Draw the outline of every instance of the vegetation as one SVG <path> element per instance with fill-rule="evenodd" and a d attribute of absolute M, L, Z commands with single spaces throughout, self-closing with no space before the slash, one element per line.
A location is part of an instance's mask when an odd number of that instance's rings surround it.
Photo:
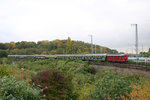
<path fill-rule="evenodd" d="M 5 65 L 1 65 L 0 68 L 0 77 L 7 76 L 15 74 L 18 70 L 19 69 L 15 68 L 8 67 Z"/>
<path fill-rule="evenodd" d="M 143 85 L 134 85 L 132 86 L 133 90 L 129 95 L 131 99 L 132 100 L 149 100 L 150 98 L 150 83 L 149 82 L 145 82 L 143 83 L 141 84 Z"/>
<path fill-rule="evenodd" d="M 66 54 L 72 54 L 72 50 L 71 39 L 72 38 L 68 37 L 66 49 Z"/>
<path fill-rule="evenodd" d="M 0 99 L 3 100 L 37 100 L 42 99 L 42 96 L 40 96 L 40 92 L 43 91 L 39 88 L 33 88 L 33 86 L 29 84 L 28 85 L 26 81 L 17 81 L 14 77 L 10 77 L 6 76 L 0 79 L 0 88 L 1 86 L 0 93 Z"/>
<path fill-rule="evenodd" d="M 150 47 L 148 51 L 149 52 L 140 52 L 140 56 L 141 55 L 145 57 L 150 57 Z"/>
<path fill-rule="evenodd" d="M 44 98 L 48 99 L 61 100 L 65 100 L 71 98 L 72 90 L 71 86 L 72 87 L 71 81 L 63 75 L 63 74 L 56 70 L 52 71 L 50 70 L 46 70 L 46 71 L 39 73 L 38 74 L 38 75 L 32 78 L 32 82 L 35 83 L 36 86 L 40 86 L 43 90 L 43 94 L 47 96 Z"/>
<path fill-rule="evenodd" d="M 45 40 L 36 42 L 38 43 L 33 42 L 29 42 L 25 41 L 18 42 L 14 43 L 16 42 L 4 43 L 0 43 L 0 57 L 6 57 L 8 53 L 9 54 L 13 54 L 17 55 L 16 54 L 20 55 L 22 54 L 26 55 L 37 54 L 86 54 L 90 53 L 91 49 L 89 48 L 91 48 L 91 44 L 82 42 L 83 41 L 73 41 L 72 39 L 72 42 L 70 37 L 69 36 L 67 40 L 59 40 L 49 41 Z M 101 46 L 97 45 L 96 44 L 97 49 L 96 50 L 97 53 L 117 53 L 117 51 L 116 50 L 112 50 L 106 47 Z"/>
<path fill-rule="evenodd" d="M 5 50 L 0 50 L 0 57 L 7 57 L 8 54 L 7 53 Z"/>
<path fill-rule="evenodd" d="M 126 77 L 119 75 L 111 70 L 110 70 L 106 72 L 105 71 L 104 77 L 103 75 L 102 79 L 98 80 L 95 85 L 95 89 L 93 93 L 91 95 L 91 99 L 96 100 L 101 100 L 108 99 L 108 98 L 112 99 L 112 98 L 117 100 L 122 98 L 120 97 L 123 96 L 127 98 L 128 98 L 127 95 L 128 94 L 131 92 L 132 88 L 130 87 L 131 83 L 130 80 L 127 80 L 125 79 Z"/>
<path fill-rule="evenodd" d="M 13 98 L 13 100 L 37 100 L 41 99 L 52 100 L 105 100 L 125 100 L 129 99 L 131 100 L 140 99 L 149 100 L 150 95 L 149 97 L 150 92 L 148 87 L 150 87 L 150 80 L 139 75 L 122 75 L 115 72 L 111 70 L 105 70 L 98 72 L 86 61 L 74 60 L 73 61 L 69 60 L 63 60 L 41 59 L 27 59 L 7 58 L 0 58 L 1 63 L 0 64 L 0 88 L 1 86 L 0 95 L 0 99 L 5 100 L 10 100 L 10 98 Z"/>

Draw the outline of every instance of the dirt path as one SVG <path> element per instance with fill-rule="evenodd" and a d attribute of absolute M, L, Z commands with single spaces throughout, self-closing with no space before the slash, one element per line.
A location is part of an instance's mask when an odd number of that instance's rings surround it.
<path fill-rule="evenodd" d="M 102 71 L 106 69 L 111 69 L 119 73 L 120 74 L 128 74 L 132 75 L 135 74 L 139 74 L 144 76 L 148 78 L 150 78 L 150 72 L 146 71 L 139 70 L 135 69 L 121 68 L 119 68 L 114 66 L 110 66 L 96 65 L 91 65 L 95 68 L 96 68 L 97 71 Z"/>

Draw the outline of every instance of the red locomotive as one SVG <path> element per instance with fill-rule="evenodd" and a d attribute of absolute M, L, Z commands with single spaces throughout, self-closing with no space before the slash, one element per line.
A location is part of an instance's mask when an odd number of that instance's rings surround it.
<path fill-rule="evenodd" d="M 106 57 L 106 61 L 113 62 L 124 62 L 128 61 L 128 58 L 126 54 L 108 54 Z"/>

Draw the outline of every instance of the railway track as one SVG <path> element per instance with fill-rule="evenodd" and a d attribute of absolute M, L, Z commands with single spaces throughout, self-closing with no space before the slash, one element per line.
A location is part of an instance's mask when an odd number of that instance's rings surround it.
<path fill-rule="evenodd" d="M 92 65 L 99 65 L 106 66 L 110 66 L 114 67 L 112 66 L 122 68 L 134 69 L 146 71 L 150 71 L 150 65 L 146 65 L 136 64 L 122 63 L 116 63 L 106 62 L 94 61 L 90 61 L 88 62 Z"/>

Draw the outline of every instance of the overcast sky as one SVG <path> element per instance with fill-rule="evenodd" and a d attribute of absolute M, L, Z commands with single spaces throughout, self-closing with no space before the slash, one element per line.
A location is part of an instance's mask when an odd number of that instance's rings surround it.
<path fill-rule="evenodd" d="M 146 52 L 150 46 L 150 0 L 0 0 L 0 42 L 21 41 L 35 41 L 46 40 L 65 39 L 69 36 L 73 40 L 77 40 L 91 43 L 90 42 L 90 38 L 88 35 L 92 34 L 94 43 L 114 49 L 121 51 L 128 52 L 132 52 L 132 49 L 134 49 L 135 41 L 135 28 L 133 25 L 131 28 L 131 24 L 138 24 L 139 41 L 140 51 L 142 43 Z"/>

